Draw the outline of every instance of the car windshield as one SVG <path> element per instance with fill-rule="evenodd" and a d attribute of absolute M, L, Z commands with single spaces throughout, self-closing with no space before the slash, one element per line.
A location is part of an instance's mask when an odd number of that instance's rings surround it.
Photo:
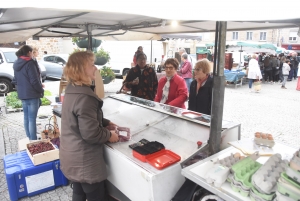
<path fill-rule="evenodd" d="M 7 63 L 14 63 L 17 59 L 17 55 L 16 57 L 15 52 L 4 52 L 5 60 L 6 58 Z"/>

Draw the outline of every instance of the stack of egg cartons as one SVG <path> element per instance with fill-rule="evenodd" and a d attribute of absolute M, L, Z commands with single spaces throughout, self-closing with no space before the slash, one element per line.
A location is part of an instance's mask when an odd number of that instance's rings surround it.
<path fill-rule="evenodd" d="M 277 183 L 277 189 L 276 193 L 277 197 L 276 196 L 277 201 L 299 201 L 300 199 L 300 148 L 293 156 L 285 172 L 282 172 L 280 177 Z"/>
<path fill-rule="evenodd" d="M 218 159 L 207 173 L 205 178 L 207 182 L 207 183 L 211 184 L 214 183 L 214 186 L 219 187 L 230 177 L 230 178 L 233 176 L 228 176 L 232 174 L 232 172 L 231 167 L 241 159 L 245 157 L 243 156 L 241 156 L 240 153 L 234 153 L 236 154 L 231 153 L 231 155 L 220 160 L 221 159 Z"/>
<path fill-rule="evenodd" d="M 252 188 L 251 178 L 254 173 L 261 167 L 261 163 L 256 162 L 256 159 L 260 156 L 256 153 L 243 159 L 238 162 L 232 166 L 232 171 L 234 172 L 233 176 L 234 175 L 231 179 L 231 186 L 233 190 L 240 193 L 241 195 L 246 197 L 249 196 L 251 188 Z"/>
<path fill-rule="evenodd" d="M 250 192 L 250 197 L 252 200 L 261 201 L 270 201 L 274 199 L 276 195 L 275 196 L 276 187 L 276 183 L 281 174 L 286 168 L 288 164 L 288 161 L 284 160 L 281 159 L 281 155 L 279 154 L 274 154 L 274 155 L 270 157 L 266 163 L 258 169 L 256 173 L 254 174 L 253 175 L 251 180 L 253 185 Z"/>

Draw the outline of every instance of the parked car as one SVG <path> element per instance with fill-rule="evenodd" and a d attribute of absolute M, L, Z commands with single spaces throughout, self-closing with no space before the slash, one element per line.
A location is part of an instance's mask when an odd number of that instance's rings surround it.
<path fill-rule="evenodd" d="M 61 79 L 63 71 L 63 69 L 68 60 L 69 54 L 46 54 L 48 55 L 44 55 L 42 59 L 38 62 L 44 65 L 46 70 L 46 77 L 52 78 Z"/>
<path fill-rule="evenodd" d="M 13 64 L 17 59 L 17 57 L 15 53 L 18 49 L 12 48 L 0 48 L 0 93 L 8 93 L 12 91 L 15 87 L 11 82 L 14 76 Z M 41 70 L 42 80 L 43 82 L 46 78 L 46 70 L 44 66 L 39 61 L 39 66 Z"/>

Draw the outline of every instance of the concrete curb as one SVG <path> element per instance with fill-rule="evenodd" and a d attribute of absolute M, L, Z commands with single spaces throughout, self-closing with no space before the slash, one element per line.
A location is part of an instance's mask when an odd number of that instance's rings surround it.
<path fill-rule="evenodd" d="M 3 146 L 5 146 L 4 142 L 4 138 L 2 130 L 2 126 L 0 129 L 0 159 L 4 159 L 3 158 L 5 155 L 5 147 Z"/>

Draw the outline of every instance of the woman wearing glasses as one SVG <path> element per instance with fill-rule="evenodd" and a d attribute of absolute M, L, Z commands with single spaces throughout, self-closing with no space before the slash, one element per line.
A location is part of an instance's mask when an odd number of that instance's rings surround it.
<path fill-rule="evenodd" d="M 185 104 L 184 104 L 187 99 L 188 95 L 188 91 L 186 85 L 185 80 L 177 74 L 177 70 L 179 66 L 179 63 L 177 59 L 173 58 L 170 58 L 165 61 L 165 68 L 166 76 L 164 77 L 159 80 L 157 94 L 156 93 L 155 101 L 177 107 L 184 108 L 185 110 Z"/>
<path fill-rule="evenodd" d="M 158 83 L 156 73 L 153 68 L 146 65 L 147 58 L 145 54 L 141 53 L 136 56 L 137 65 L 129 70 L 128 74 L 126 77 L 125 81 L 123 82 L 124 88 L 122 89 L 126 90 L 124 91 L 131 90 L 131 95 L 134 96 L 145 99 L 150 100 L 154 100 L 157 89 Z"/>
<path fill-rule="evenodd" d="M 188 109 L 193 111 L 209 115 L 211 115 L 211 109 L 212 91 L 213 81 L 211 76 L 210 75 L 210 67 L 209 62 L 207 59 L 203 59 L 198 61 L 195 65 L 194 72 L 194 76 L 195 80 L 191 82 L 189 98 Z"/>

